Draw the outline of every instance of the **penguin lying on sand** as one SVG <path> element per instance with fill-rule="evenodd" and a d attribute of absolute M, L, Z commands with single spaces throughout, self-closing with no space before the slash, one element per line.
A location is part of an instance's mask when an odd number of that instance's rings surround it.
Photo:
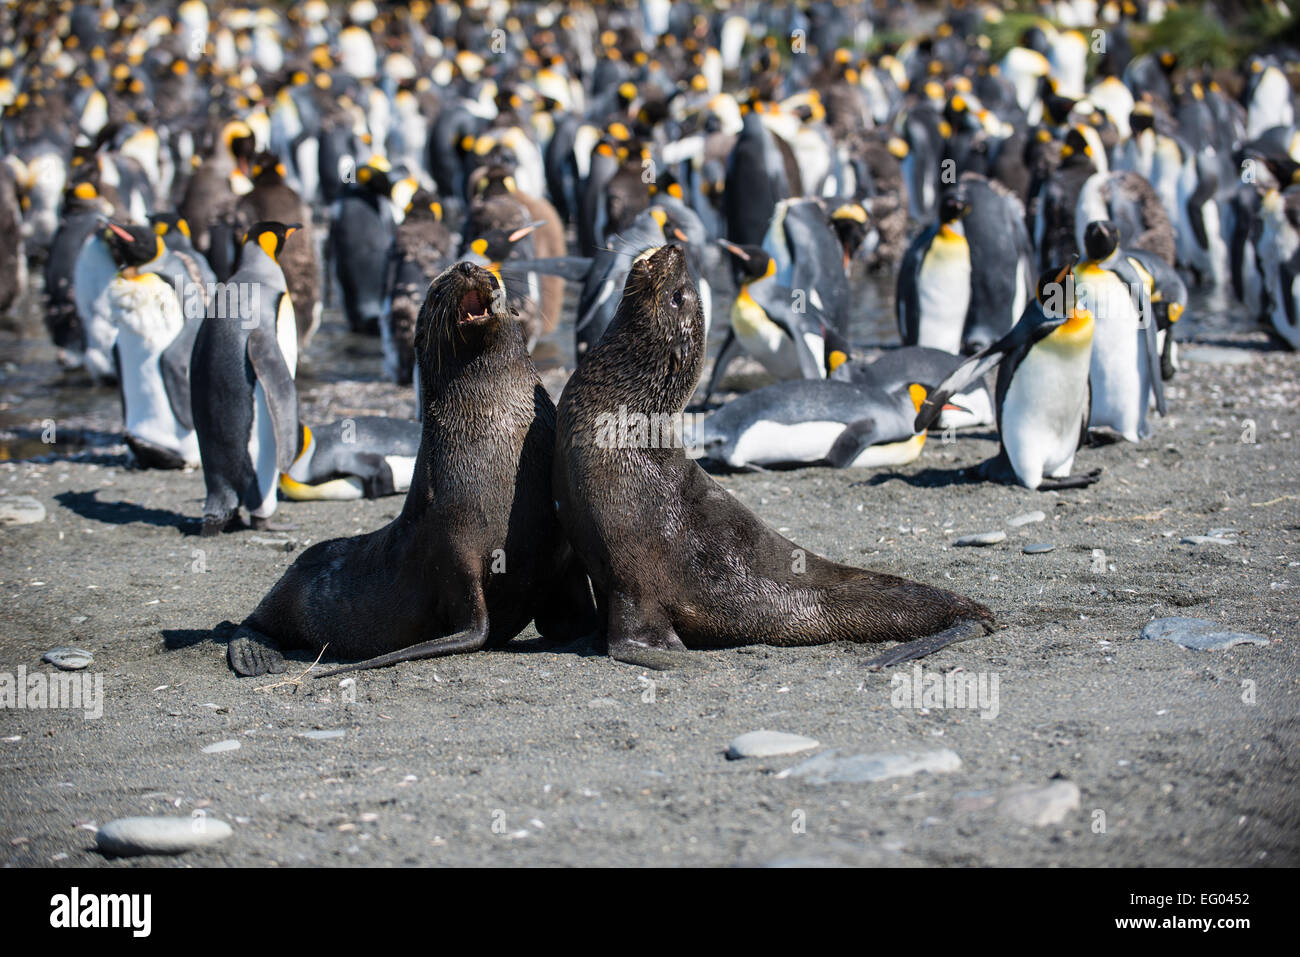
<path fill-rule="evenodd" d="M 911 425 L 926 395 L 926 388 L 914 382 L 890 393 L 875 387 L 844 382 L 802 380 L 775 384 L 743 394 L 713 413 L 685 436 L 687 448 L 697 450 L 704 457 L 738 470 L 779 466 L 826 465 L 837 467 L 876 467 L 906 464 L 918 458 L 926 438 L 925 430 L 915 431 Z M 945 403 L 945 408 L 957 408 L 953 403 Z"/>
<path fill-rule="evenodd" d="M 873 360 L 851 359 L 839 365 L 830 375 L 830 379 L 873 387 L 890 394 L 915 382 L 940 382 L 945 380 L 964 362 L 964 358 L 942 350 L 919 346 L 905 346 L 887 350 Z M 993 425 L 996 419 L 992 394 L 984 380 L 980 378 L 971 383 L 966 390 L 951 397 L 952 407 L 942 412 L 937 421 L 937 428 L 945 430 Z"/>
<path fill-rule="evenodd" d="M 421 425 L 414 421 L 378 416 L 359 416 L 333 422 L 315 429 L 302 425 L 302 448 L 290 468 L 279 476 L 280 489 L 287 498 L 300 501 L 372 498 L 406 492 L 409 488 L 422 433 Z"/>

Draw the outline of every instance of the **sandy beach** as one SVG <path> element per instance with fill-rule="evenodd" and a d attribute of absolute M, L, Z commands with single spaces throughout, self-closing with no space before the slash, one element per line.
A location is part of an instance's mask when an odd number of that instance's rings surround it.
<path fill-rule="evenodd" d="M 847 645 L 698 652 L 699 670 L 651 673 L 607 659 L 598 647 L 546 648 L 531 627 L 507 649 L 357 674 L 354 686 L 301 676 L 313 662 L 299 654 L 286 676 L 238 680 L 226 667 L 223 622 L 238 622 L 307 544 L 376 528 L 400 510 L 401 497 L 351 503 L 283 503 L 279 516 L 293 531 L 195 537 L 204 488 L 201 473 L 141 471 L 129 466 L 112 390 L 60 384 L 48 344 L 4 332 L 3 415 L 6 457 L 34 456 L 47 418 L 63 433 L 42 460 L 0 461 L 0 497 L 32 496 L 46 508 L 44 521 L 0 528 L 0 673 L 51 674 L 41 655 L 60 645 L 91 651 L 90 675 L 102 677 L 102 717 L 70 709 L 0 710 L 0 860 L 5 866 L 434 865 L 767 865 L 1294 866 L 1300 859 L 1300 488 L 1296 467 L 1300 357 L 1270 349 L 1262 333 L 1215 334 L 1185 348 L 1182 372 L 1168 387 L 1171 412 L 1147 442 L 1083 449 L 1075 469 L 1104 468 L 1102 482 L 1087 490 L 1045 494 L 966 480 L 961 472 L 997 450 L 992 431 L 932 436 L 917 463 L 888 471 L 802 471 L 718 476 L 725 487 L 787 537 L 832 558 L 940 584 L 982 600 L 998 614 L 998 631 L 891 673 L 864 669 L 873 648 Z M 180 857 L 106 858 L 94 850 L 93 827 L 127 815 L 198 815 L 231 823 L 232 838 Z M 411 393 L 377 381 L 349 382 L 309 356 L 299 385 L 307 421 L 368 413 L 407 414 Z M 996 689 L 995 708 L 896 706 L 900 684 L 960 670 Z M 940 769 L 875 781 L 787 771 L 814 757 L 842 772 L 854 755 L 948 752 Z M 1139 635 L 1149 620 L 1171 616 L 1201 617 L 1268 642 L 1200 652 Z M 728 742 L 759 728 L 802 735 L 818 742 L 803 753 L 727 760 Z M 988 547 L 955 547 L 959 536 L 1003 530 L 1006 540 Z M 553 394 L 564 384 L 559 363 L 542 364 Z M 352 358 L 377 369 L 377 345 Z M 1043 519 L 1015 526 L 1007 520 L 1037 511 Z M 1052 550 L 1026 555 L 1025 544 L 1052 544 Z M 1220 542 L 1183 543 L 1213 532 Z"/>

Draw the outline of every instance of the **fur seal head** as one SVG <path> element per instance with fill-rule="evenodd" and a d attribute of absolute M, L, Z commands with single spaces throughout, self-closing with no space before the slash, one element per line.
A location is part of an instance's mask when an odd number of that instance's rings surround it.
<path fill-rule="evenodd" d="M 627 407 L 646 412 L 681 412 L 693 394 L 705 359 L 704 322 L 700 297 L 688 274 L 686 254 L 680 245 L 672 244 L 645 251 L 634 262 L 626 279 L 623 298 L 604 337 L 610 344 L 600 364 L 602 377 L 620 379 L 623 391 L 634 390 L 636 395 L 627 398 Z"/>
<path fill-rule="evenodd" d="M 422 374 L 435 377 L 446 370 L 448 363 L 459 365 L 496 350 L 499 345 L 512 354 L 524 351 L 524 345 L 514 313 L 508 306 L 504 288 L 495 275 L 486 269 L 468 262 L 460 262 L 445 270 L 432 281 L 417 320 L 414 340 Z"/>

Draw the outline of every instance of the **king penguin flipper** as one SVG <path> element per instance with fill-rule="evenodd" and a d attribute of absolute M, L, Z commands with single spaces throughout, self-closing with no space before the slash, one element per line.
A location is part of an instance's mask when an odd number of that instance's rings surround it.
<path fill-rule="evenodd" d="M 300 436 L 296 390 L 293 377 L 289 370 L 273 333 L 258 327 L 250 332 L 246 352 L 258 381 L 263 387 L 271 417 L 276 444 L 276 462 L 280 471 L 287 472 L 296 458 Z"/>
<path fill-rule="evenodd" d="M 188 431 L 194 428 L 191 402 L 190 365 L 194 344 L 202 319 L 195 319 L 187 321 L 171 344 L 160 354 L 159 361 L 161 374 L 169 405 L 177 422 Z"/>
<path fill-rule="evenodd" d="M 1064 319 L 1049 319 L 1041 317 L 1047 321 L 1032 322 L 1021 319 L 1005 336 L 969 358 L 927 395 L 916 416 L 914 427 L 917 432 L 930 428 L 935 422 L 952 396 L 964 392 L 974 383 L 1008 356 L 1021 349 L 1031 346 L 1063 323 Z"/>
<path fill-rule="evenodd" d="M 836 439 L 826 455 L 826 462 L 833 467 L 840 468 L 849 467 L 868 446 L 890 441 L 891 437 L 882 436 L 877 421 L 871 416 L 851 422 Z"/>
<path fill-rule="evenodd" d="M 580 282 L 585 281 L 593 263 L 593 259 L 589 257 L 573 256 L 562 256 L 508 261 L 501 264 L 502 274 L 517 274 L 521 275 L 532 272 L 544 275 L 557 276 L 569 281 Z"/>
<path fill-rule="evenodd" d="M 1162 417 L 1168 413 L 1163 390 L 1163 377 L 1161 367 L 1161 350 L 1158 343 L 1156 323 L 1150 299 L 1150 291 L 1129 260 L 1121 256 L 1110 268 L 1131 290 L 1136 289 L 1139 296 L 1138 313 L 1143 335 L 1144 360 L 1147 364 L 1151 390 L 1155 398 L 1157 410 Z M 1167 333 L 1172 337 L 1172 329 Z"/>

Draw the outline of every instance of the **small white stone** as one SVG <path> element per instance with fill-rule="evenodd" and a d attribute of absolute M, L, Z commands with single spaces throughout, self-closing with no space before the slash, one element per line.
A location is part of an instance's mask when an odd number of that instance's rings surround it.
<path fill-rule="evenodd" d="M 97 848 L 103 853 L 116 856 L 131 856 L 149 854 L 180 854 L 195 848 L 211 845 L 228 838 L 233 832 L 228 823 L 203 816 L 186 818 L 174 817 L 136 817 L 113 820 L 98 830 L 96 837 Z"/>
<path fill-rule="evenodd" d="M 43 521 L 46 516 L 46 510 L 43 504 L 33 497 L 27 496 L 5 496 L 0 498 L 0 526 L 30 524 Z"/>
<path fill-rule="evenodd" d="M 239 749 L 241 745 L 239 741 L 234 739 L 228 739 L 214 743 L 203 748 L 202 752 L 206 754 L 220 753 Z"/>
<path fill-rule="evenodd" d="M 799 753 L 819 746 L 819 741 L 801 735 L 762 729 L 740 735 L 731 742 L 726 753 L 728 759 L 738 759 L 775 756 Z"/>
<path fill-rule="evenodd" d="M 1080 806 L 1080 789 L 1071 781 L 1057 780 L 1044 787 L 1027 786 L 1009 789 L 1000 800 L 997 813 L 1026 825 L 1041 827 L 1060 823 L 1072 811 L 1077 811 Z"/>

